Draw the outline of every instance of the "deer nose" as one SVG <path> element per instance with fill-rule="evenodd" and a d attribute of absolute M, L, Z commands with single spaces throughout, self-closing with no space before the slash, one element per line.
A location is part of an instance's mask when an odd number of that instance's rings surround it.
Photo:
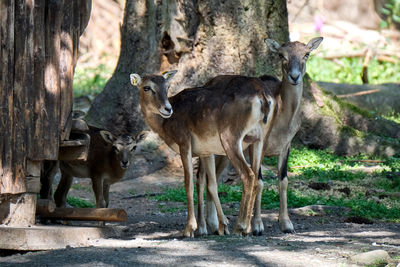
<path fill-rule="evenodd" d="M 128 161 L 121 161 L 123 167 L 127 167 L 128 163 Z"/>
<path fill-rule="evenodd" d="M 293 81 L 294 82 L 296 82 L 296 84 L 299 80 L 300 74 L 298 73 L 290 73 L 290 75 L 289 73 L 290 77 Z"/>
<path fill-rule="evenodd" d="M 171 107 L 164 107 L 165 111 L 167 111 L 169 114 L 172 110 L 172 108 Z"/>

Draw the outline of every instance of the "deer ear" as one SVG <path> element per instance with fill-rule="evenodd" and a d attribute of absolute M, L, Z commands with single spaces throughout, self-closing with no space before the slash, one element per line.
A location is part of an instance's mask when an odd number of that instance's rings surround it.
<path fill-rule="evenodd" d="M 136 143 L 138 143 L 144 140 L 144 138 L 145 140 L 147 136 L 149 132 L 150 131 L 143 131 L 139 133 L 136 138 Z"/>
<path fill-rule="evenodd" d="M 177 72 L 177 70 L 170 70 L 172 71 L 167 71 L 162 73 L 162 75 L 167 82 L 169 82 L 174 76 Z"/>
<path fill-rule="evenodd" d="M 138 87 L 139 86 L 140 86 L 142 80 L 139 74 L 133 73 L 135 74 L 130 74 L 130 80 L 131 84 Z"/>
<path fill-rule="evenodd" d="M 311 50 L 309 51 L 315 50 L 319 46 L 323 39 L 323 37 L 317 37 L 312 39 L 308 42 L 307 47 Z"/>
<path fill-rule="evenodd" d="M 278 50 L 279 50 L 281 46 L 274 40 L 269 38 L 265 38 L 267 39 L 264 39 L 264 41 L 272 52 L 278 52 Z"/>
<path fill-rule="evenodd" d="M 101 133 L 100 134 L 104 140 L 108 143 L 112 144 L 114 140 L 114 138 L 112 134 L 108 131 L 103 130 L 99 132 Z"/>

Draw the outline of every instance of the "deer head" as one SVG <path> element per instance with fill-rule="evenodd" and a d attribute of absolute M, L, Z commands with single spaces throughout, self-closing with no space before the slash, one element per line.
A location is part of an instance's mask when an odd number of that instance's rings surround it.
<path fill-rule="evenodd" d="M 117 160 L 118 160 L 121 168 L 125 169 L 129 167 L 132 156 L 137 147 L 137 144 L 146 138 L 148 132 L 144 131 L 139 134 L 135 137 L 130 136 L 132 135 L 124 134 L 119 136 L 115 136 L 108 131 L 102 130 L 104 131 L 100 131 L 100 134 L 107 143 L 111 144 Z"/>
<path fill-rule="evenodd" d="M 317 37 L 310 40 L 307 45 L 300 42 L 290 42 L 286 43 L 281 46 L 274 40 L 268 38 L 264 40 L 267 45 L 272 52 L 278 53 L 281 59 L 282 63 L 282 69 L 283 79 L 286 79 L 289 83 L 293 85 L 297 85 L 301 83 L 304 75 L 306 71 L 306 62 L 310 54 L 310 52 L 316 49 L 322 41 L 324 39 L 321 37 Z"/>
<path fill-rule="evenodd" d="M 168 99 L 168 93 L 169 85 L 170 81 L 177 71 L 174 70 L 163 73 L 162 76 L 154 75 L 145 76 L 142 78 L 138 73 L 130 74 L 130 78 L 131 84 L 138 87 L 140 96 L 141 108 L 149 112 L 157 114 L 164 118 L 170 118 L 173 112 L 172 107 Z"/>

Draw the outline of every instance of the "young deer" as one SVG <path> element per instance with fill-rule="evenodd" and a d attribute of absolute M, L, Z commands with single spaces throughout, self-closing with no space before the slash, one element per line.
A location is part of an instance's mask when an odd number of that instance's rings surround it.
<path fill-rule="evenodd" d="M 130 163 L 133 153 L 137 146 L 137 144 L 145 138 L 146 132 L 140 133 L 136 138 L 126 134 L 115 136 L 109 132 L 100 130 L 89 126 L 89 134 L 91 139 L 89 149 L 87 161 L 76 160 L 78 161 L 60 161 L 59 165 L 61 172 L 61 179 L 57 187 L 54 197 L 57 207 L 65 207 L 67 194 L 72 184 L 73 177 L 82 178 L 91 178 L 92 182 L 92 186 L 96 200 L 96 207 L 101 208 L 108 207 L 109 201 L 109 191 L 110 185 L 115 183 L 122 179 Z M 50 177 L 50 184 L 51 186 L 52 177 Z"/>
<path fill-rule="evenodd" d="M 282 62 L 282 81 L 270 76 L 264 76 L 260 77 L 266 87 L 271 88 L 277 98 L 279 104 L 277 113 L 271 125 L 271 131 L 264 141 L 263 152 L 264 156 L 278 156 L 278 169 L 280 200 L 279 222 L 281 231 L 287 233 L 294 232 L 293 225 L 289 218 L 287 207 L 287 188 L 288 184 L 287 171 L 287 164 L 291 141 L 301 126 L 300 107 L 301 99 L 303 91 L 303 77 L 306 71 L 306 62 L 309 56 L 310 52 L 316 49 L 322 41 L 323 37 L 317 37 L 309 41 L 307 45 L 299 42 L 290 42 L 286 43 L 281 46 L 275 41 L 270 39 L 265 39 L 265 42 L 271 51 L 279 54 Z M 263 183 L 259 180 L 254 216 L 252 222 L 253 235 L 262 235 L 264 228 L 261 218 L 261 198 Z M 214 77 L 208 84 L 216 85 L 221 84 L 225 84 L 235 76 Z M 212 207 L 212 203 L 206 202 L 211 208 L 207 208 L 207 218 L 215 218 L 215 208 Z M 227 159 L 217 157 L 219 169 L 223 169 L 227 164 Z M 217 222 L 209 222 L 214 225 Z M 204 220 L 204 218 L 199 218 L 199 220 Z"/>
<path fill-rule="evenodd" d="M 141 77 L 137 74 L 130 74 L 131 83 L 139 88 L 141 110 L 148 125 L 174 150 L 180 154 L 184 170 L 188 212 L 187 224 L 183 236 L 193 237 L 197 224 L 194 214 L 193 195 L 193 174 L 192 157 L 199 156 L 204 164 L 205 170 L 211 181 L 216 181 L 215 174 L 214 154 L 219 155 L 227 155 L 232 164 L 240 175 L 243 182 L 243 191 L 238 220 L 234 232 L 238 234 L 247 234 L 250 230 L 250 220 L 255 198 L 258 185 L 255 181 L 260 164 L 264 137 L 267 133 L 274 113 L 275 101 L 272 95 L 268 93 L 262 81 L 257 78 L 243 77 L 237 76 L 224 86 L 217 87 L 211 86 L 187 89 L 170 98 L 167 98 L 168 82 L 177 71 L 172 71 L 160 76 L 153 75 Z M 219 228 L 219 234 L 227 233 L 227 220 L 223 213 L 218 197 L 217 184 L 215 183 L 208 189 L 217 208 Z M 243 154 L 243 149 L 252 146 L 252 168 L 248 166 Z"/>

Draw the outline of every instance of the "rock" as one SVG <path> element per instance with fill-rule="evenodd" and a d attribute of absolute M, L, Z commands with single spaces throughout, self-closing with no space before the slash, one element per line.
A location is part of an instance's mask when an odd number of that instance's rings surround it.
<path fill-rule="evenodd" d="M 368 265 L 376 264 L 378 262 L 387 262 L 390 258 L 389 254 L 384 250 L 375 250 L 371 251 L 359 254 L 356 255 L 351 257 L 352 261 L 357 264 Z"/>

